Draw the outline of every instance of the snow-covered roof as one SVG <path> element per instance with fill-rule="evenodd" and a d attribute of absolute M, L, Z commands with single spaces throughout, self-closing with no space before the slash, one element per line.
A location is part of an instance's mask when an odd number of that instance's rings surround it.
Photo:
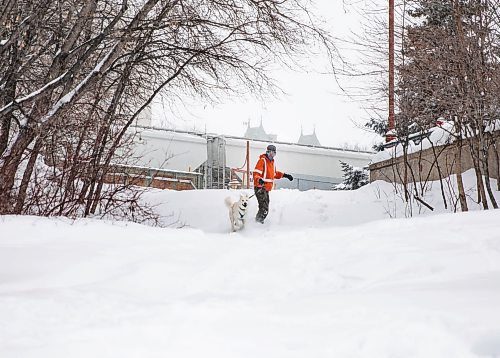
<path fill-rule="evenodd" d="M 453 122 L 444 121 L 437 126 L 429 129 L 425 136 L 420 135 L 414 136 L 420 140 L 416 141 L 413 141 L 411 135 L 408 142 L 408 154 L 416 152 L 436 146 L 444 145 L 453 141 Z M 396 140 L 394 140 L 391 147 L 385 147 L 385 150 L 378 152 L 372 157 L 372 164 L 375 163 L 380 162 L 401 156 L 404 154 L 404 149 L 402 144 Z"/>
<path fill-rule="evenodd" d="M 439 118 L 436 122 L 437 125 L 425 132 L 416 133 L 408 137 L 408 154 L 414 153 L 423 150 L 436 146 L 445 145 L 454 142 L 456 137 L 455 134 L 454 122 Z M 387 143 L 384 150 L 377 153 L 372 157 L 372 163 L 380 162 L 401 156 L 404 154 L 404 149 L 401 143 L 396 139 L 388 143 Z M 488 124 L 484 131 L 491 132 L 500 130 L 500 120 L 496 120 Z M 467 136 L 464 133 L 463 136 Z"/>

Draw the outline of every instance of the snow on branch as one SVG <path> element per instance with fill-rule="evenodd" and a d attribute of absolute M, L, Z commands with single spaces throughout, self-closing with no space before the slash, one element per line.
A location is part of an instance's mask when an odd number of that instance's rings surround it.
<path fill-rule="evenodd" d="M 34 91 L 27 95 L 14 100 L 9 103 L 0 109 L 0 116 L 4 115 L 12 111 L 14 107 L 23 103 L 27 101 L 35 99 L 43 93 L 48 90 L 53 88 L 66 76 L 67 72 L 66 72 L 61 75 L 53 80 L 49 82 L 42 87 Z M 19 124 L 26 125 L 25 121 L 23 121 Z"/>
<path fill-rule="evenodd" d="M 116 43 L 113 47 L 106 55 L 94 68 L 76 87 L 61 98 L 56 102 L 44 117 L 40 121 L 41 124 L 45 123 L 48 120 L 53 116 L 65 105 L 73 100 L 82 90 L 94 77 L 101 73 L 102 69 L 111 56 L 115 51 L 117 45 Z"/>

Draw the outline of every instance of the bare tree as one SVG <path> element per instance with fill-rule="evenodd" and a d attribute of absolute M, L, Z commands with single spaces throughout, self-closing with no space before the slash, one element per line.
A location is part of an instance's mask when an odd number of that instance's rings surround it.
<path fill-rule="evenodd" d="M 494 208 L 498 207 L 491 188 L 488 159 L 491 145 L 485 130 L 493 119 L 499 118 L 498 107 L 496 100 L 498 93 L 498 74 L 499 66 L 497 57 L 498 47 L 498 22 L 494 15 L 498 6 L 497 1 L 427 1 L 417 0 L 410 2 L 414 5 L 409 15 L 422 20 L 406 29 L 407 44 L 406 49 L 408 61 L 399 67 L 401 78 L 399 85 L 400 93 L 400 114 L 412 119 L 419 127 L 426 128 L 432 126 L 435 119 L 441 117 L 455 123 L 453 134 L 457 151 L 457 174 L 462 210 L 467 210 L 461 175 L 462 149 L 466 142 L 472 157 L 477 178 L 478 200 L 488 209 L 487 193 Z"/>
<path fill-rule="evenodd" d="M 333 62 L 333 47 L 330 35 L 321 29 L 306 2 L 297 0 L 252 0 L 230 1 L 202 0 L 148 0 L 141 2 L 126 0 L 91 0 L 84 2 L 72 0 L 13 1 L 0 0 L 0 192 L 0 213 L 16 213 L 33 212 L 35 207 L 42 215 L 95 215 L 115 196 L 110 195 L 105 183 L 114 162 L 127 156 L 128 129 L 158 93 L 177 98 L 181 93 L 201 96 L 207 100 L 250 90 L 256 93 L 274 91 L 274 84 L 267 71 L 271 64 L 293 65 L 295 55 L 309 53 L 320 46 Z"/>
<path fill-rule="evenodd" d="M 422 186 L 422 177 L 417 179 L 415 173 L 424 163 L 420 161 L 415 162 L 415 155 L 409 156 L 409 148 L 413 145 L 411 139 L 427 136 L 436 125 L 436 120 L 440 119 L 453 124 L 448 134 L 452 139 L 444 143 L 431 143 L 434 159 L 430 167 L 438 170 L 444 206 L 448 205 L 443 180 L 448 175 L 457 174 L 458 199 L 462 211 L 468 210 L 462 175 L 463 158 L 470 156 L 476 176 L 478 200 L 486 210 L 490 203 L 494 208 L 498 208 L 490 182 L 490 156 L 498 155 L 495 146 L 495 136 L 492 132 L 499 117 L 497 100 L 499 93 L 498 33 L 499 26 L 498 1 L 490 0 L 475 1 L 451 0 L 446 1 L 428 0 L 408 0 L 400 2 L 399 26 L 396 33 L 400 33 L 400 50 L 397 57 L 397 94 L 396 134 L 401 150 L 401 165 L 395 165 L 395 178 L 402 186 L 406 201 L 411 200 L 411 183 L 418 179 Z M 448 155 L 443 155 L 446 147 L 456 152 L 451 163 Z M 377 121 L 372 120 L 369 125 L 374 128 Z M 448 173 L 449 167 L 455 169 Z"/>

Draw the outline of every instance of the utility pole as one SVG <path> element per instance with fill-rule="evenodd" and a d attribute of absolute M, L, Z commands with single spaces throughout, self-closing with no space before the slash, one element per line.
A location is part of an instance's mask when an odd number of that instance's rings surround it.
<path fill-rule="evenodd" d="M 388 130 L 391 134 L 386 135 L 386 143 L 394 139 L 395 139 L 394 131 L 395 127 L 395 104 L 394 91 L 395 87 L 394 58 L 394 0 L 389 0 L 389 103 L 388 126 Z"/>

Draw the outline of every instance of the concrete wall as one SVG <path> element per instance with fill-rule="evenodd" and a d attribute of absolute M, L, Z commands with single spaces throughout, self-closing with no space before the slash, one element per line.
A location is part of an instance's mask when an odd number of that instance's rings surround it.
<path fill-rule="evenodd" d="M 408 172 L 409 181 L 413 180 L 411 172 L 413 172 L 416 181 L 432 181 L 439 180 L 441 171 L 441 177 L 446 177 L 452 174 L 457 174 L 457 148 L 456 144 L 451 144 L 447 146 L 438 146 L 433 149 L 431 148 L 407 155 L 410 169 Z M 399 157 L 376 163 L 370 165 L 370 181 L 383 180 L 389 182 L 403 183 L 404 173 L 404 162 L 403 157 Z M 474 167 L 469 145 L 462 146 L 462 173 Z M 490 178 L 498 179 L 498 169 L 499 165 L 493 148 L 490 148 L 489 157 Z M 496 132 L 494 136 L 498 148 L 500 148 L 500 133 Z"/>
<path fill-rule="evenodd" d="M 145 167 L 157 168 L 186 171 L 193 171 L 201 165 L 207 160 L 207 150 L 206 139 L 198 136 L 168 131 L 148 129 L 135 129 L 139 133 L 136 137 L 136 147 L 135 154 L 138 159 L 137 165 Z"/>

